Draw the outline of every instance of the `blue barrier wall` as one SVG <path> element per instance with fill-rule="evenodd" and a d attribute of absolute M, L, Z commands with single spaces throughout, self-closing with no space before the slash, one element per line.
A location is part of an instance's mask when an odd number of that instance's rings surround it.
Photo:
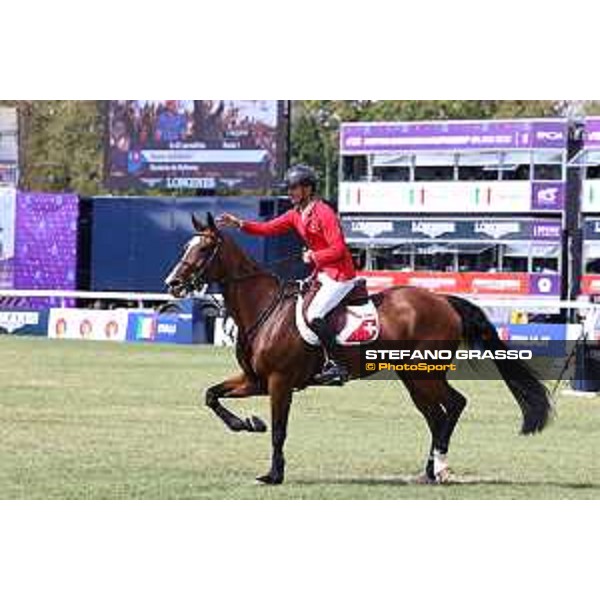
<path fill-rule="evenodd" d="M 138 197 L 101 197 L 88 199 L 90 236 L 89 283 L 92 290 L 125 291 L 130 290 L 154 292 L 164 291 L 163 280 L 177 260 L 183 245 L 194 234 L 189 215 L 194 212 L 203 220 L 208 210 L 215 215 L 225 212 L 231 212 L 245 219 L 263 220 L 281 213 L 288 206 L 275 200 L 252 197 L 192 197 L 188 198 Z M 233 236 L 247 253 L 263 264 L 270 265 L 282 275 L 289 277 L 301 276 L 303 270 L 299 259 L 300 251 L 299 240 L 292 234 L 276 238 L 258 238 L 230 230 Z M 277 265 L 273 264 L 294 253 L 298 258 L 295 264 Z"/>

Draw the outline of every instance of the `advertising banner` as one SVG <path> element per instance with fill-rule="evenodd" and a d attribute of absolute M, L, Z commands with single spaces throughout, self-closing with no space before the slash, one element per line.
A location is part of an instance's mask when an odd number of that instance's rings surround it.
<path fill-rule="evenodd" d="M 600 118 L 588 117 L 585 122 L 584 147 L 589 149 L 596 148 L 600 148 Z"/>
<path fill-rule="evenodd" d="M 529 294 L 536 296 L 545 296 L 558 297 L 560 294 L 561 280 L 559 274 L 533 273 L 528 275 L 529 289 Z"/>
<path fill-rule="evenodd" d="M 390 287 L 398 285 L 422 287 L 438 293 L 477 295 L 499 297 L 509 297 L 529 295 L 552 297 L 560 296 L 560 276 L 555 274 L 501 273 L 473 272 L 450 273 L 430 272 L 374 271 L 361 271 L 358 276 L 367 278 L 367 285 L 370 292 L 374 293 Z"/>
<path fill-rule="evenodd" d="M 459 121 L 384 123 L 342 123 L 340 134 L 340 144 L 342 153 L 369 153 L 411 151 L 444 151 L 463 150 L 551 148 L 566 148 L 567 140 L 567 119 L 535 121 Z"/>
<path fill-rule="evenodd" d="M 0 310 L 0 334 L 29 335 L 46 336 L 48 327 L 48 310 L 7 309 L 5 310 Z"/>
<path fill-rule="evenodd" d="M 581 276 L 581 293 L 585 295 L 600 295 L 600 275 L 589 274 Z"/>
<path fill-rule="evenodd" d="M 51 308 L 48 326 L 48 338 L 75 339 L 123 342 L 126 338 L 129 311 L 125 309 L 107 310 L 93 310 L 69 308 Z"/>
<path fill-rule="evenodd" d="M 153 311 L 137 311 L 129 314 L 128 320 L 126 337 L 127 341 L 141 341 L 150 342 L 155 340 L 156 336 L 156 317 Z"/>
<path fill-rule="evenodd" d="M 600 212 L 600 180 L 596 179 L 592 180 L 584 180 L 583 185 L 581 201 L 581 211 L 585 213 Z"/>
<path fill-rule="evenodd" d="M 559 211 L 563 209 L 565 205 L 566 189 L 566 183 L 558 181 L 554 182 L 532 182 L 531 210 L 542 211 L 548 210 L 553 211 Z"/>
<path fill-rule="evenodd" d="M 234 321 L 231 317 L 219 317 L 215 319 L 214 326 L 213 344 L 216 346 L 225 346 L 230 347 L 235 345 L 237 340 L 237 327 Z"/>
<path fill-rule="evenodd" d="M 145 342 L 187 344 L 195 343 L 194 328 L 194 321 L 191 313 L 166 314 L 159 314 L 149 311 L 131 311 L 128 316 L 126 339 L 133 342 Z"/>
<path fill-rule="evenodd" d="M 483 182 L 447 181 L 433 181 L 431 182 L 341 182 L 339 188 L 339 200 L 338 204 L 340 213 L 508 213 L 538 211 L 561 211 L 564 206 L 565 190 L 564 182 L 495 181 Z"/>
<path fill-rule="evenodd" d="M 583 226 L 584 240 L 600 240 L 600 218 L 586 218 L 584 221 Z"/>
<path fill-rule="evenodd" d="M 530 222 L 531 239 L 535 241 L 555 241 L 559 242 L 562 238 L 563 229 L 561 220 L 547 220 L 537 219 Z"/>
<path fill-rule="evenodd" d="M 508 324 L 497 328 L 499 337 L 506 342 L 517 342 L 521 349 L 529 348 L 537 356 L 553 357 L 561 363 L 559 369 L 561 369 L 568 354 L 571 346 L 568 341 L 567 334 L 567 324 L 531 323 L 529 324 Z"/>
<path fill-rule="evenodd" d="M 531 323 L 529 324 L 510 324 L 497 327 L 500 338 L 506 341 L 512 340 L 525 341 L 563 341 L 567 340 L 566 324 Z"/>
<path fill-rule="evenodd" d="M 412 241 L 443 240 L 519 241 L 528 240 L 549 242 L 561 240 L 562 226 L 560 219 L 477 219 L 457 218 L 453 219 L 431 218 L 414 219 L 406 218 L 366 218 L 353 216 L 341 218 L 342 227 L 347 241 L 351 243 L 371 243 L 375 242 L 395 244 Z"/>

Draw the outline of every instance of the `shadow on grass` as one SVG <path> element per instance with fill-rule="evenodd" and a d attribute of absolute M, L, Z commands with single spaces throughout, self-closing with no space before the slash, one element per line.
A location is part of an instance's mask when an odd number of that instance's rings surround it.
<path fill-rule="evenodd" d="M 570 482 L 514 480 L 495 478 L 460 476 L 454 476 L 441 487 L 499 486 L 520 487 L 553 487 L 561 489 L 580 490 L 600 490 L 600 483 L 578 482 Z M 287 482 L 296 485 L 344 485 L 388 486 L 392 485 L 415 486 L 427 486 L 432 484 L 424 484 L 418 481 L 416 476 L 395 476 L 385 477 L 346 478 L 300 479 L 291 479 Z"/>

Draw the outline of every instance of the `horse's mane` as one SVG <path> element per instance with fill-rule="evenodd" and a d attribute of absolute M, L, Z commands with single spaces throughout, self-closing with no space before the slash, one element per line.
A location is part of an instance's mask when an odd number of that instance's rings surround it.
<path fill-rule="evenodd" d="M 251 273 L 255 272 L 262 275 L 270 275 L 275 277 L 275 275 L 258 262 L 241 248 L 240 246 L 229 233 L 219 230 L 219 235 L 227 249 L 231 251 L 237 257 L 239 257 L 239 265 L 248 267 L 244 269 L 244 273 Z"/>

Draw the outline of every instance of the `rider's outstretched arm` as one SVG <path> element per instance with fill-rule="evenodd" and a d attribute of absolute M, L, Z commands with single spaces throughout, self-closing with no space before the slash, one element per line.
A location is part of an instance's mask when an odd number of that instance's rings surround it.
<path fill-rule="evenodd" d="M 241 226 L 241 230 L 252 235 L 266 236 L 282 234 L 293 228 L 292 215 L 292 211 L 291 210 L 269 221 L 265 222 L 250 221 L 244 220 Z"/>

